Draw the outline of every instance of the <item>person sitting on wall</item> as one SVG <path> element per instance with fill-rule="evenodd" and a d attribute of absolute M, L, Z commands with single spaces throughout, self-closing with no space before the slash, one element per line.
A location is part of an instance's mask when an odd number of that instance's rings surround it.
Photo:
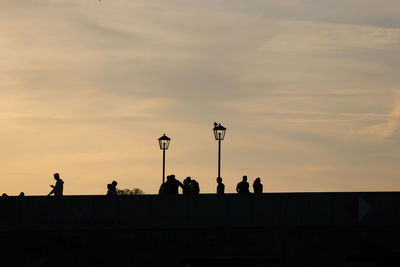
<path fill-rule="evenodd" d="M 160 187 L 159 191 L 159 195 L 164 195 L 165 193 L 165 182 L 163 182 Z M 168 175 L 167 178 L 168 180 Z"/>
<path fill-rule="evenodd" d="M 195 180 L 194 179 L 190 181 L 192 182 L 190 183 L 191 189 L 194 195 L 198 195 L 200 194 L 200 190 L 199 183 Z"/>
<path fill-rule="evenodd" d="M 247 194 L 251 193 L 249 191 L 249 183 L 247 181 L 247 176 L 245 176 L 247 175 L 243 176 L 242 181 L 237 184 L 236 190 L 238 194 Z"/>
<path fill-rule="evenodd" d="M 262 194 L 263 192 L 263 185 L 261 183 L 260 177 L 257 177 L 254 182 L 253 184 L 253 188 L 254 194 Z"/>
<path fill-rule="evenodd" d="M 222 182 L 222 178 L 221 177 L 217 177 L 216 182 L 217 180 L 217 193 L 218 195 L 222 195 L 224 194 L 225 186 Z"/>
<path fill-rule="evenodd" d="M 53 175 L 55 180 L 56 180 L 56 184 L 54 186 L 52 185 L 49 186 L 53 188 L 51 191 L 48 195 L 49 197 L 52 193 L 53 194 L 56 196 L 63 196 L 63 185 L 64 183 L 62 179 L 60 178 L 59 173 L 56 173 Z"/>
<path fill-rule="evenodd" d="M 191 184 L 192 182 L 191 177 L 188 176 L 183 182 L 183 195 L 191 195 L 193 192 Z"/>
<path fill-rule="evenodd" d="M 115 181 L 114 180 L 111 184 L 107 184 L 107 190 L 108 188 L 107 195 L 108 196 L 116 196 L 117 194 L 117 189 L 116 187 L 118 183 Z"/>
<path fill-rule="evenodd" d="M 179 187 L 184 188 L 184 185 L 179 181 L 175 178 L 175 175 L 169 175 L 168 177 L 167 175 L 167 180 L 165 183 L 163 190 L 165 194 L 174 195 L 178 195 L 179 193 Z"/>

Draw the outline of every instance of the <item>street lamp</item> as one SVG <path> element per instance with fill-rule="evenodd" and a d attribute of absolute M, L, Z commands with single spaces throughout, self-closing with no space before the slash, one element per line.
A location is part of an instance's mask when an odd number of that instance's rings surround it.
<path fill-rule="evenodd" d="M 169 146 L 170 141 L 171 139 L 164 134 L 162 137 L 158 138 L 160 148 L 163 152 L 163 174 L 162 178 L 163 184 L 165 181 L 165 150 L 167 150 Z"/>
<path fill-rule="evenodd" d="M 224 128 L 221 124 L 215 122 L 213 130 L 215 138 L 218 142 L 218 177 L 222 177 L 220 175 L 221 155 L 221 141 L 224 140 L 226 130 L 225 126 Z"/>

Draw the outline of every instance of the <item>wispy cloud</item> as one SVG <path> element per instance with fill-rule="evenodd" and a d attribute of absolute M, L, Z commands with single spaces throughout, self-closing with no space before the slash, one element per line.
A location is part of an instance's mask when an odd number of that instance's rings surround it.
<path fill-rule="evenodd" d="M 393 102 L 393 107 L 390 112 L 386 116 L 385 121 L 381 123 L 375 124 L 362 128 L 353 131 L 353 133 L 363 136 L 365 136 L 378 141 L 382 141 L 393 136 L 400 127 L 400 90 L 396 90 Z"/>

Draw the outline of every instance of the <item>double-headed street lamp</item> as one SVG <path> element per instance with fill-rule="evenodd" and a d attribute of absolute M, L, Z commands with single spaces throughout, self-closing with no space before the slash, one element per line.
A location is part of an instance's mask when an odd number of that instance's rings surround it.
<path fill-rule="evenodd" d="M 165 150 L 167 150 L 169 146 L 169 144 L 171 139 L 164 134 L 162 137 L 158 138 L 160 148 L 163 152 L 163 170 L 162 181 L 164 184 L 165 180 Z"/>
<path fill-rule="evenodd" d="M 226 130 L 225 126 L 224 128 L 221 124 L 215 122 L 213 130 L 215 138 L 218 142 L 218 177 L 222 177 L 220 176 L 221 158 L 221 141 L 224 140 Z"/>

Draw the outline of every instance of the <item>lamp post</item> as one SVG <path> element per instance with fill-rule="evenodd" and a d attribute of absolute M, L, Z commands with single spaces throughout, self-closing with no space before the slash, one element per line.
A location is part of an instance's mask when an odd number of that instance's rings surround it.
<path fill-rule="evenodd" d="M 169 144 L 171 139 L 164 134 L 162 137 L 158 138 L 160 148 L 163 152 L 163 170 L 162 181 L 164 184 L 165 180 L 165 150 L 167 150 L 169 146 Z"/>
<path fill-rule="evenodd" d="M 221 141 L 224 140 L 226 129 L 227 128 L 223 127 L 220 123 L 216 123 L 215 121 L 213 130 L 215 138 L 218 142 L 218 177 L 222 177 L 220 176 L 221 158 Z"/>

